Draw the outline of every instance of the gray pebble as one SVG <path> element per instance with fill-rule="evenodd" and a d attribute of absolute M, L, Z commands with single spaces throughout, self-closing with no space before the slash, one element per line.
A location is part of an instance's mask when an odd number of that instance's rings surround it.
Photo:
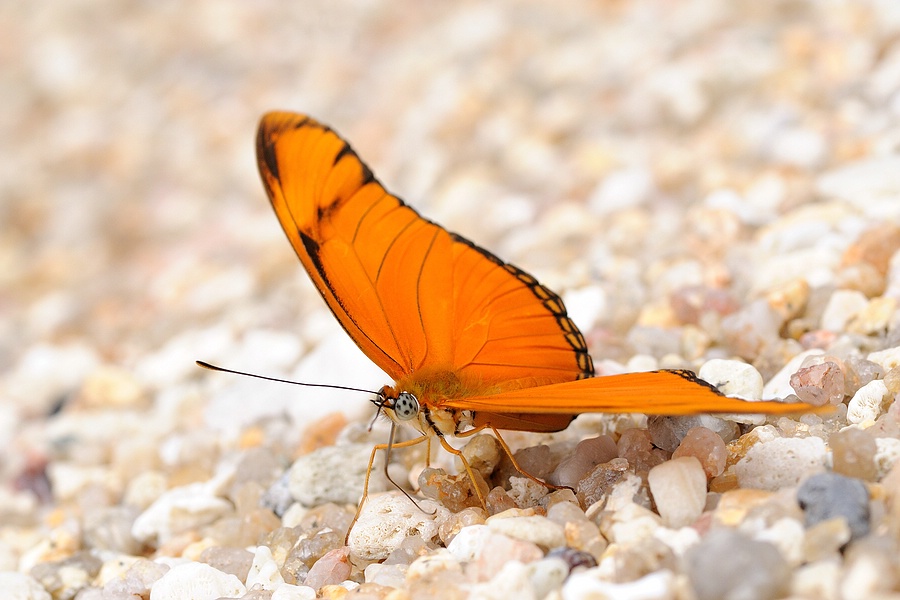
<path fill-rule="evenodd" d="M 697 600 L 766 600 L 782 597 L 788 590 L 790 568 L 775 546 L 766 542 L 756 541 L 736 531 L 723 529 L 712 531 L 698 544 L 690 549 L 685 555 L 687 573 L 695 592 Z"/>
<path fill-rule="evenodd" d="M 866 535 L 869 531 L 869 496 L 866 486 L 861 480 L 834 473 L 821 473 L 809 477 L 800 487 L 797 494 L 797 501 L 805 513 L 805 520 L 808 528 L 824 521 L 838 517 L 846 519 L 852 535 L 852 540 Z"/>

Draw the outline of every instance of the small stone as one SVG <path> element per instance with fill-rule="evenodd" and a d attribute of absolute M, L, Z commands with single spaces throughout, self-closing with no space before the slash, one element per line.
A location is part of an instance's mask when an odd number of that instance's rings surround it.
<path fill-rule="evenodd" d="M 900 394 L 900 367 L 894 367 L 886 372 L 883 379 L 889 392 L 894 395 Z"/>
<path fill-rule="evenodd" d="M 285 583 L 285 581 L 279 570 L 280 566 L 274 559 L 271 551 L 268 547 L 260 545 L 256 547 L 251 565 L 244 581 L 246 586 L 251 589 L 273 590 Z"/>
<path fill-rule="evenodd" d="M 614 512 L 606 512 L 599 525 L 601 532 L 610 543 L 623 544 L 635 544 L 643 540 L 653 537 L 654 533 L 662 526 L 660 517 L 646 508 L 632 502 L 620 508 Z"/>
<path fill-rule="evenodd" d="M 757 600 L 771 600 L 781 597 L 787 592 L 790 575 L 789 567 L 773 544 L 753 540 L 735 531 L 722 529 L 712 531 L 695 546 L 688 550 L 685 557 L 687 575 L 693 587 L 697 600 L 716 600 L 746 598 Z"/>
<path fill-rule="evenodd" d="M 480 434 L 473 437 L 465 446 L 462 450 L 462 457 L 466 459 L 472 469 L 480 474 L 483 478 L 488 479 L 500 461 L 501 457 L 501 448 L 499 442 L 492 436 L 484 434 Z M 461 458 L 457 458 L 457 467 L 461 473 L 465 471 Z"/>
<path fill-rule="evenodd" d="M 762 398 L 763 386 L 763 379 L 760 373 L 752 365 L 736 360 L 713 359 L 706 362 L 699 370 L 698 376 L 714 386 L 727 396 L 749 400 L 758 400 Z"/>
<path fill-rule="evenodd" d="M 462 528 L 459 532 L 447 546 L 447 550 L 460 562 L 468 562 L 474 560 L 482 551 L 487 539 L 494 534 L 490 528 L 485 525 L 478 525 L 476 524 Z"/>
<path fill-rule="evenodd" d="M 900 346 L 869 353 L 866 359 L 882 366 L 887 371 L 900 366 Z"/>
<path fill-rule="evenodd" d="M 839 365 L 831 360 L 823 363 L 799 369 L 796 373 L 791 376 L 790 385 L 794 389 L 799 400 L 817 406 L 828 404 L 838 404 L 842 402 L 844 397 L 844 378 L 843 373 Z"/>
<path fill-rule="evenodd" d="M 408 535 L 419 535 L 427 542 L 436 537 L 438 527 L 436 520 L 438 512 L 447 510 L 430 500 L 418 500 L 420 507 L 413 505 L 408 498 L 399 493 L 382 493 L 368 496 L 360 512 L 359 518 L 351 531 L 347 541 L 349 548 L 355 556 L 372 561 L 384 559 L 401 544 Z"/>
<path fill-rule="evenodd" d="M 837 556 L 839 552 L 850 540 L 852 535 L 847 521 L 842 518 L 833 518 L 821 522 L 807 529 L 803 545 L 804 559 L 807 563 Z"/>
<path fill-rule="evenodd" d="M 484 581 L 493 580 L 494 576 L 509 564 L 525 564 L 537 561 L 543 558 L 543 551 L 537 546 L 527 541 L 514 539 L 499 533 L 495 533 L 486 538 L 480 555 L 466 566 L 465 571 L 466 577 L 478 581 Z"/>
<path fill-rule="evenodd" d="M 762 398 L 784 398 L 795 393 L 790 384 L 791 377 L 801 368 L 805 365 L 806 361 L 811 357 L 818 357 L 824 354 L 823 350 L 817 348 L 813 348 L 799 353 L 792 358 L 763 386 Z"/>
<path fill-rule="evenodd" d="M 842 574 L 840 561 L 834 557 L 824 560 L 808 563 L 799 567 L 794 573 L 791 584 L 791 591 L 794 596 L 805 598 L 819 598 L 833 600 L 839 598 L 836 594 Z"/>
<path fill-rule="evenodd" d="M 866 600 L 870 598 L 885 597 L 896 588 L 898 581 L 896 566 L 896 557 L 898 553 L 897 541 L 893 537 L 873 535 L 850 544 L 845 553 L 845 576 L 839 587 L 843 600 Z"/>
<path fill-rule="evenodd" d="M 737 527 L 745 518 L 750 511 L 769 502 L 773 495 L 772 492 L 756 489 L 735 489 L 723 493 L 714 511 L 714 519 L 716 523 L 729 527 Z"/>
<path fill-rule="evenodd" d="M 165 492 L 134 521 L 131 532 L 136 540 L 148 543 L 155 541 L 159 544 L 164 544 L 178 534 L 207 525 L 228 514 L 234 509 L 231 503 L 215 494 L 215 482 L 205 482 L 176 487 Z"/>
<path fill-rule="evenodd" d="M 421 556 L 415 559 L 409 566 L 406 573 L 407 581 L 412 582 L 421 579 L 432 578 L 436 574 L 449 572 L 455 574 L 462 574 L 462 567 L 459 560 L 448 549 L 439 549 L 433 554 Z"/>
<path fill-rule="evenodd" d="M 469 526 L 480 525 L 484 524 L 485 520 L 485 516 L 483 510 L 479 508 L 467 508 L 457 513 L 440 513 L 437 520 L 439 524 L 438 534 L 441 541 L 445 547 L 451 542 L 460 531 Z M 505 508 L 514 508 L 514 504 Z"/>
<path fill-rule="evenodd" d="M 519 508 L 530 508 L 538 505 L 548 494 L 548 487 L 531 479 L 523 477 L 509 477 L 510 489 L 508 493 Z"/>
<path fill-rule="evenodd" d="M 664 461 L 665 457 L 655 450 L 649 431 L 644 429 L 632 428 L 623 432 L 617 444 L 618 454 L 620 458 L 626 459 L 635 472 L 642 476 L 653 467 Z"/>
<path fill-rule="evenodd" d="M 491 515 L 497 514 L 509 509 L 518 507 L 517 503 L 509 494 L 506 490 L 501 487 L 497 486 L 490 491 L 486 498 L 486 503 L 488 514 Z"/>
<path fill-rule="evenodd" d="M 479 497 L 475 492 L 472 479 L 465 472 L 454 475 L 448 475 L 443 469 L 429 468 L 422 469 L 418 477 L 418 483 L 421 493 L 427 498 L 438 501 L 447 509 L 452 512 L 456 512 L 468 507 L 474 507 L 480 505 Z M 475 484 L 482 488 L 482 494 L 487 493 L 487 484 L 477 471 L 473 473 L 476 479 Z"/>
<path fill-rule="evenodd" d="M 569 564 L 561 558 L 548 556 L 542 560 L 536 561 L 528 564 L 526 568 L 526 573 L 529 579 L 536 598 L 545 598 L 551 593 L 559 590 L 568 575 L 570 571 Z"/>
<path fill-rule="evenodd" d="M 601 435 L 596 437 L 582 440 L 571 454 L 562 460 L 553 472 L 549 475 L 548 480 L 552 484 L 561 486 L 574 487 L 581 478 L 598 464 L 605 463 L 619 456 L 616 444 L 609 435 Z"/>
<path fill-rule="evenodd" d="M 98 508 L 84 515 L 84 542 L 87 547 L 99 550 L 107 550 L 124 554 L 138 555 L 142 549 L 140 544 L 133 537 L 131 531 L 137 515 L 136 509 L 128 506 L 115 506 Z"/>
<path fill-rule="evenodd" d="M 775 312 L 780 315 L 784 322 L 797 317 L 801 315 L 805 309 L 810 295 L 810 286 L 806 279 L 795 279 L 782 285 L 766 294 L 766 300 Z"/>
<path fill-rule="evenodd" d="M 351 571 L 351 566 L 348 559 L 350 552 L 350 548 L 346 547 L 342 547 L 331 551 L 326 554 L 311 567 L 305 578 L 304 585 L 319 591 L 325 585 L 336 585 L 349 578 Z"/>
<path fill-rule="evenodd" d="M 623 458 L 617 458 L 608 463 L 600 464 L 595 467 L 576 483 L 576 497 L 583 507 L 587 507 L 606 498 L 612 491 L 615 485 L 623 479 L 629 467 L 628 461 Z"/>
<path fill-rule="evenodd" d="M 621 583 L 610 582 L 602 577 L 600 570 L 595 568 L 579 573 L 574 573 L 567 579 L 562 588 L 562 597 L 568 600 L 614 599 L 619 600 L 673 600 L 678 597 L 675 574 L 668 570 L 663 570 L 648 574 L 633 581 Z"/>
<path fill-rule="evenodd" d="M 88 586 L 99 572 L 102 566 L 101 560 L 84 550 L 76 553 L 69 557 L 58 561 L 40 563 L 31 568 L 30 575 L 35 579 L 56 598 L 71 598 L 82 589 Z"/>
<path fill-rule="evenodd" d="M 886 403 L 892 398 L 883 380 L 873 380 L 859 389 L 848 403 L 847 416 L 847 422 L 855 424 L 873 422 L 884 412 Z"/>
<path fill-rule="evenodd" d="M 517 462 L 523 471 L 539 479 L 545 479 L 552 471 L 556 465 L 556 460 L 553 456 L 549 446 L 542 444 L 537 446 L 527 447 L 519 450 L 514 453 Z M 517 470 L 513 475 L 522 475 Z"/>
<path fill-rule="evenodd" d="M 0 572 L 0 589 L 2 589 L 4 597 L 10 600 L 51 600 L 51 595 L 32 577 L 26 574 L 14 572 Z"/>
<path fill-rule="evenodd" d="M 716 433 L 705 427 L 692 427 L 686 434 L 679 445 L 673 453 L 672 459 L 691 456 L 699 460 L 708 479 L 721 475 L 725 469 L 727 457 L 727 449 L 722 437 Z"/>
<path fill-rule="evenodd" d="M 877 479 L 883 477 L 891 471 L 896 464 L 900 463 L 900 439 L 892 438 L 879 438 L 875 438 L 876 450 L 874 460 L 878 473 Z"/>
<path fill-rule="evenodd" d="M 837 289 L 833 292 L 822 316 L 820 328 L 836 332 L 845 331 L 848 323 L 866 308 L 868 301 L 864 293 L 854 290 Z"/>
<path fill-rule="evenodd" d="M 214 600 L 221 597 L 240 597 L 248 591 L 238 578 L 233 575 L 221 572 L 206 564 L 192 562 L 175 566 L 152 585 L 150 591 L 150 600 L 183 600 L 189 598 L 199 600 Z"/>
<path fill-rule="evenodd" d="M 106 580 L 103 591 L 112 595 L 118 594 L 126 598 L 135 597 L 148 598 L 152 585 L 169 570 L 168 566 L 142 558 L 137 558 L 128 568 L 122 577 Z M 97 578 L 102 581 L 102 577 Z"/>
<path fill-rule="evenodd" d="M 845 518 L 850 529 L 852 538 L 860 538 L 869 532 L 869 495 L 865 485 L 862 481 L 835 473 L 821 473 L 809 477 L 798 490 L 797 499 L 806 516 L 806 523 L 808 527 L 836 517 Z"/>
<path fill-rule="evenodd" d="M 865 308 L 854 317 L 847 325 L 847 330 L 851 333 L 855 333 L 863 335 L 873 335 L 887 331 L 892 319 L 897 311 L 897 301 L 894 297 L 880 296 L 869 301 Z"/>
<path fill-rule="evenodd" d="M 406 579 L 407 565 L 393 564 L 374 563 L 367 566 L 364 570 L 365 582 L 393 588 L 403 588 Z"/>
<path fill-rule="evenodd" d="M 351 504 L 356 504 L 363 492 L 367 468 L 372 450 L 370 445 L 362 443 L 322 447 L 298 458 L 289 470 L 289 487 L 292 497 L 307 506 L 315 506 L 329 502 Z M 383 469 L 376 463 L 372 468 L 368 490 L 370 494 L 384 491 L 387 487 L 387 482 L 383 474 Z"/>
<path fill-rule="evenodd" d="M 832 468 L 835 473 L 868 481 L 875 481 L 878 477 L 878 471 L 875 461 L 875 457 L 877 450 L 876 440 L 866 431 L 852 427 L 848 427 L 829 436 L 828 444 L 832 452 Z"/>
<path fill-rule="evenodd" d="M 694 522 L 703 511 L 706 501 L 706 475 L 699 460 L 693 457 L 685 457 L 668 461 L 653 468 L 648 474 L 648 482 L 652 496 L 665 525 L 674 528 L 686 526 Z"/>
<path fill-rule="evenodd" d="M 722 340 L 729 352 L 747 360 L 755 360 L 773 340 L 777 340 L 781 322 L 780 316 L 769 305 L 764 299 L 759 299 L 743 307 L 736 312 L 724 317 L 721 322 Z M 701 374 L 701 378 L 706 378 Z"/>
<path fill-rule="evenodd" d="M 823 440 L 815 437 L 808 438 L 779 438 L 753 445 L 742 459 L 734 466 L 740 487 L 774 490 L 796 485 L 805 477 L 823 470 L 827 457 L 827 451 Z"/>
<path fill-rule="evenodd" d="M 148 397 L 145 389 L 131 373 L 120 368 L 109 366 L 102 366 L 91 373 L 86 377 L 76 401 L 86 408 L 98 409 L 103 408 L 141 408 L 147 405 Z"/>
<path fill-rule="evenodd" d="M 245 581 L 254 559 L 254 554 L 243 548 L 228 547 L 222 546 L 216 546 L 205 549 L 200 555 L 199 560 L 222 572 L 235 575 L 240 581 Z"/>
<path fill-rule="evenodd" d="M 711 415 L 696 415 L 694 416 L 651 416 L 648 420 L 648 430 L 655 446 L 669 452 L 674 452 L 679 446 L 689 431 L 696 427 L 715 433 L 725 442 L 729 442 L 738 437 L 740 432 L 736 423 Z"/>
<path fill-rule="evenodd" d="M 300 586 L 288 584 L 283 584 L 273 591 L 271 600 L 316 600 L 316 590 L 307 586 Z"/>
<path fill-rule="evenodd" d="M 563 526 L 539 515 L 527 516 L 516 516 L 517 508 L 488 518 L 486 524 L 491 530 L 508 536 L 517 539 L 530 542 L 548 550 L 566 544 L 565 530 Z"/>
<path fill-rule="evenodd" d="M 558 558 L 564 561 L 568 567 L 569 571 L 579 568 L 589 569 L 598 566 L 597 557 L 590 553 L 570 547 L 563 547 L 551 550 L 547 555 L 547 558 Z"/>

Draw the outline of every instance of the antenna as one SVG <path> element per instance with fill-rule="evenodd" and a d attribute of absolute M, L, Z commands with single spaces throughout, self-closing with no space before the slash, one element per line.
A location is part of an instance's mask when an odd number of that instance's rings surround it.
<path fill-rule="evenodd" d="M 213 365 L 204 361 L 197 360 L 195 363 L 202 368 L 214 371 L 222 372 L 246 376 L 264 380 L 277 382 L 306 387 L 313 387 L 331 389 L 335 389 L 359 392 L 378 396 L 380 393 L 375 391 L 339 385 L 310 383 L 300 382 L 239 371 Z"/>

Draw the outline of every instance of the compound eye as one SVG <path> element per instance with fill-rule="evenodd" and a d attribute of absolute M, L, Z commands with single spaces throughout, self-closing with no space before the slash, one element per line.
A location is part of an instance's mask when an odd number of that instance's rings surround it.
<path fill-rule="evenodd" d="M 404 421 L 410 420 L 416 417 L 419 411 L 419 403 L 417 399 L 413 394 L 406 392 L 400 392 L 392 406 L 395 415 L 399 420 Z"/>

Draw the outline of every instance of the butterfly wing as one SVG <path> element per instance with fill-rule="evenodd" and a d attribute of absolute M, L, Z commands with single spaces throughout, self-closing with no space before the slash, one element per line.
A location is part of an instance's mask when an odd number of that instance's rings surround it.
<path fill-rule="evenodd" d="M 292 246 L 333 314 L 366 355 L 398 382 L 420 379 L 441 379 L 440 374 L 451 374 L 461 380 L 505 389 L 549 384 L 592 376 L 593 368 L 583 337 L 567 316 L 561 299 L 530 276 L 465 239 L 425 219 L 382 186 L 346 142 L 327 127 L 306 116 L 280 112 L 263 116 L 257 138 L 257 163 L 271 203 Z"/>
<path fill-rule="evenodd" d="M 497 428 L 534 431 L 534 416 L 560 415 L 563 419 L 579 413 L 640 413 L 656 415 L 687 415 L 703 413 L 776 414 L 793 414 L 809 412 L 824 412 L 832 410 L 831 406 L 818 407 L 804 403 L 789 403 L 769 400 L 747 401 L 725 396 L 710 384 L 700 379 L 693 372 L 682 370 L 668 370 L 595 377 L 590 379 L 508 391 L 490 395 L 449 400 L 443 405 L 447 408 L 475 411 L 475 425 L 489 424 Z M 515 415 L 507 409 L 515 406 Z M 538 431 L 555 431 L 546 427 Z"/>

